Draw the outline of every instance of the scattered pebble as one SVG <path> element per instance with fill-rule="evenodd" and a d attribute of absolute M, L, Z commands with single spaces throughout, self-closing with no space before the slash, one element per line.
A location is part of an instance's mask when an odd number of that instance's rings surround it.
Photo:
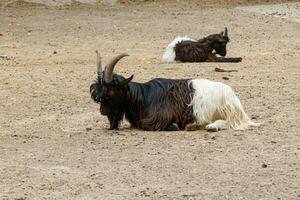
<path fill-rule="evenodd" d="M 268 167 L 267 164 L 263 163 L 265 164 L 262 164 L 262 168 L 267 168 Z"/>
<path fill-rule="evenodd" d="M 253 115 L 252 114 L 251 119 L 257 119 L 259 117 L 255 115 Z"/>

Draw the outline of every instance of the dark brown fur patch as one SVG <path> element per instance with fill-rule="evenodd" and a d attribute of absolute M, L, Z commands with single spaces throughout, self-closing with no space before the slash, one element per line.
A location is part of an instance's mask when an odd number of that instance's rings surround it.
<path fill-rule="evenodd" d="M 128 120 L 136 123 L 132 123 L 135 127 L 147 130 L 155 131 L 156 130 L 166 130 L 168 126 L 173 123 L 178 124 L 179 129 L 184 130 L 186 125 L 194 121 L 192 106 L 189 106 L 191 99 L 193 95 L 193 90 L 188 87 L 188 80 L 171 80 L 168 88 L 165 93 L 160 96 L 155 104 L 148 108 L 137 105 L 134 107 L 141 109 L 142 112 L 135 112 L 139 113 L 138 118 L 134 120 Z"/>
<path fill-rule="evenodd" d="M 218 58 L 213 54 L 213 50 L 215 50 L 218 55 L 225 56 L 226 54 L 226 45 L 229 40 L 229 38 L 225 37 L 224 38 L 222 34 L 213 34 L 201 39 L 197 41 L 184 41 L 177 43 L 174 50 L 175 52 L 175 60 L 183 62 L 218 62 Z"/>

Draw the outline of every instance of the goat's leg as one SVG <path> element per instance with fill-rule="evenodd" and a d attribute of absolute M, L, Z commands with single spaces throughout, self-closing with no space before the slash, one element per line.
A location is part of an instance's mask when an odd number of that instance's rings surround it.
<path fill-rule="evenodd" d="M 110 125 L 109 131 L 110 130 L 118 129 L 119 125 L 119 121 L 115 115 L 109 115 L 108 117 Z"/>
<path fill-rule="evenodd" d="M 242 58 L 240 57 L 233 58 L 219 57 L 215 57 L 217 58 L 217 62 L 241 62 L 242 60 Z"/>
<path fill-rule="evenodd" d="M 219 62 L 218 57 L 214 54 L 209 54 L 207 57 L 206 62 Z"/>
<path fill-rule="evenodd" d="M 205 128 L 206 130 L 215 132 L 223 129 L 228 129 L 228 125 L 227 125 L 226 121 L 222 120 L 217 120 L 212 123 L 208 124 Z"/>
<path fill-rule="evenodd" d="M 196 122 L 188 124 L 187 124 L 185 128 L 186 131 L 194 131 L 203 129 L 203 126 L 202 126 Z"/>
<path fill-rule="evenodd" d="M 206 62 L 241 62 L 242 60 L 242 58 L 241 57 L 231 58 L 222 57 L 218 57 L 214 54 L 209 54 L 207 59 Z"/>

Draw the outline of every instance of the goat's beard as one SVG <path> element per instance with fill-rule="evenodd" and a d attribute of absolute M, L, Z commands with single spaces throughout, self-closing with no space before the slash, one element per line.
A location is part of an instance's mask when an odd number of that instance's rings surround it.
<path fill-rule="evenodd" d="M 100 106 L 100 113 L 105 116 L 107 116 L 110 124 L 110 130 L 118 129 L 120 123 L 123 119 L 125 112 L 123 108 L 112 108 L 108 105 L 104 103 L 101 103 Z"/>
<path fill-rule="evenodd" d="M 124 116 L 124 111 L 118 110 L 111 110 L 109 114 L 108 115 L 107 114 L 110 125 L 110 129 L 109 127 L 110 130 L 118 129 L 121 122 Z"/>

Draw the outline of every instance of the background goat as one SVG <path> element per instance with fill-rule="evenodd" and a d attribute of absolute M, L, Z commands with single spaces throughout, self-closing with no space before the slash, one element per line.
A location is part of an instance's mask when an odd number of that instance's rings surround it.
<path fill-rule="evenodd" d="M 216 54 L 218 54 L 221 56 L 226 56 L 226 46 L 229 41 L 228 32 L 227 28 L 225 28 L 225 31 L 218 34 L 213 34 L 198 40 L 199 41 L 195 41 L 187 37 L 178 37 L 171 42 L 167 47 L 162 59 L 163 62 L 168 63 L 176 61 L 187 62 L 240 62 L 243 58 L 231 58 L 217 57 Z M 215 53 L 212 52 L 215 51 Z"/>
<path fill-rule="evenodd" d="M 211 81 L 204 79 L 177 79 L 179 80 L 158 78 L 142 83 L 131 82 L 133 75 L 128 78 L 112 73 L 117 62 L 129 54 L 122 54 L 114 58 L 105 68 L 103 73 L 99 55 L 97 52 L 97 71 L 98 77 L 95 83 L 90 86 L 91 97 L 95 102 L 100 103 L 100 111 L 102 115 L 107 115 L 110 123 L 110 129 L 117 129 L 124 115 L 133 127 L 145 130 L 153 131 L 162 130 L 181 130 L 186 129 L 187 125 L 194 124 L 200 127 L 204 127 L 208 130 L 216 131 L 229 128 L 238 129 L 245 129 L 249 126 L 257 126 L 258 124 L 252 122 L 245 112 L 238 98 L 230 87 L 222 83 Z"/>

